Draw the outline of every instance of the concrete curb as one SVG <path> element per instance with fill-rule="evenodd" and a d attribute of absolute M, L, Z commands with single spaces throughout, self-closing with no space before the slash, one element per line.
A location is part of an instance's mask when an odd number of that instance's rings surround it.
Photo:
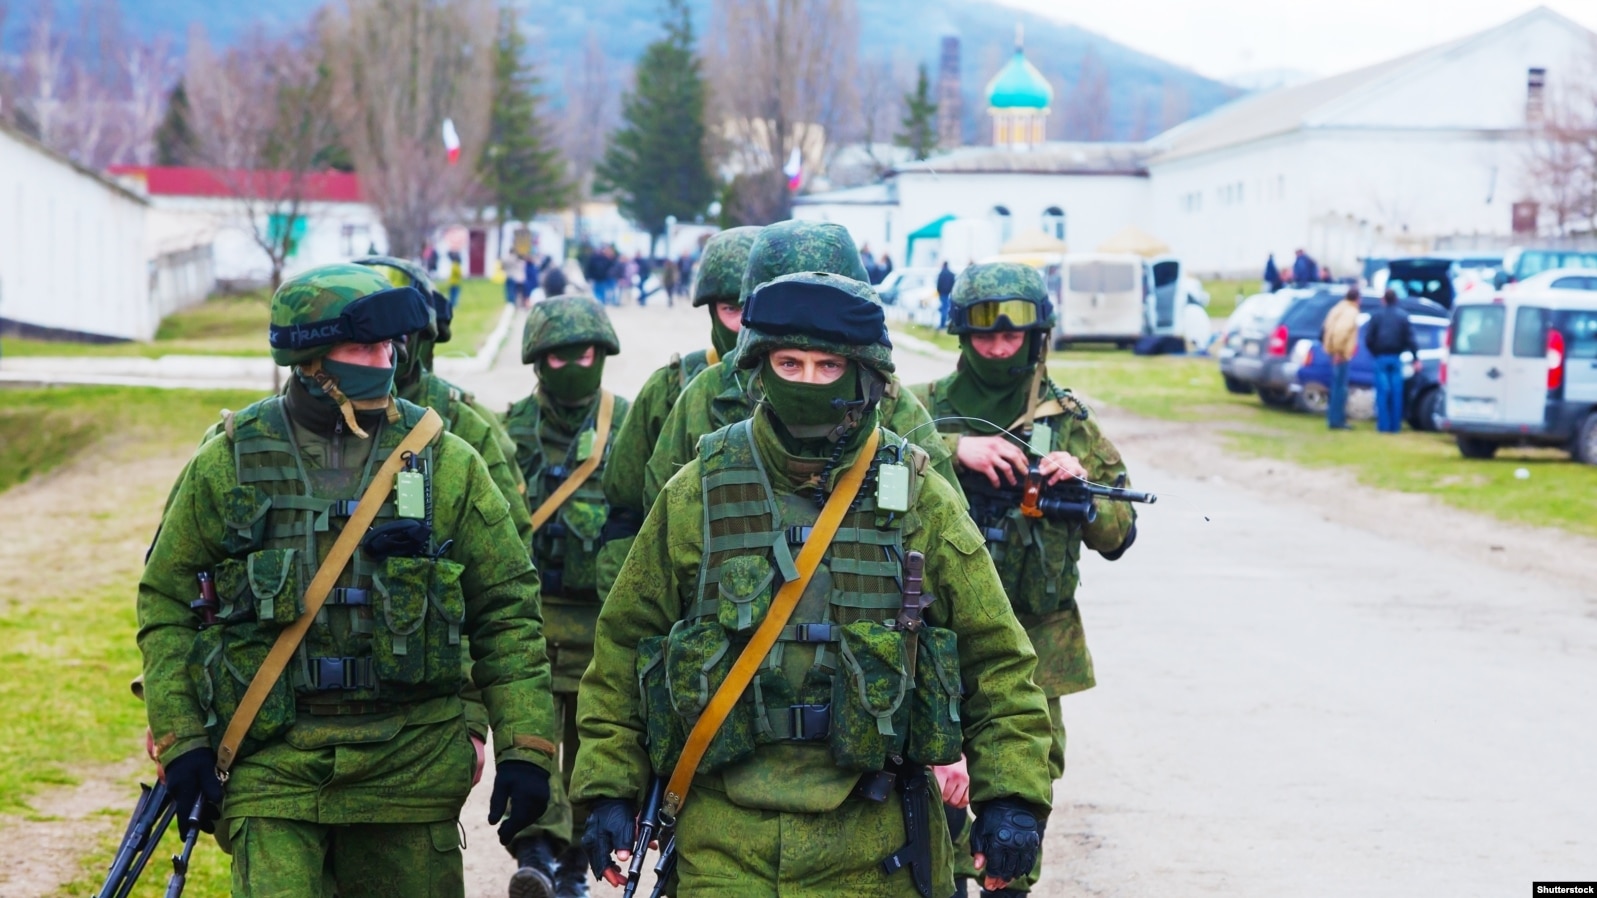
<path fill-rule="evenodd" d="M 511 332 L 518 313 L 517 308 L 507 303 L 503 307 L 500 319 L 486 339 L 481 349 L 474 355 L 435 355 L 435 368 L 440 376 L 449 379 L 458 374 L 480 373 L 491 369 L 498 355 Z"/>

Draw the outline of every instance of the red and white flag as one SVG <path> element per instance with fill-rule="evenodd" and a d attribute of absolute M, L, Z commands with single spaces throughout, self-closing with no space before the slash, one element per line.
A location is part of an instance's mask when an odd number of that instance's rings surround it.
<path fill-rule="evenodd" d="M 797 192 L 802 184 L 803 180 L 802 163 L 802 155 L 799 147 L 793 147 L 783 171 L 788 180 L 788 189 L 792 192 Z"/>
<path fill-rule="evenodd" d="M 442 124 L 442 137 L 447 153 L 448 164 L 457 164 L 460 154 L 460 139 L 452 119 L 446 118 Z"/>

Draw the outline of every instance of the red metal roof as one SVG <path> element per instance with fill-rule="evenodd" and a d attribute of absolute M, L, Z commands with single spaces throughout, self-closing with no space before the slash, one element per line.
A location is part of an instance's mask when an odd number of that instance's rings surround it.
<path fill-rule="evenodd" d="M 120 165 L 109 167 L 112 176 L 136 178 L 142 181 L 150 196 L 231 197 L 245 193 L 264 198 L 286 196 L 294 174 L 286 171 L 229 171 L 189 167 Z M 303 197 L 309 201 L 354 203 L 363 201 L 358 177 L 353 174 L 334 171 L 303 174 Z"/>

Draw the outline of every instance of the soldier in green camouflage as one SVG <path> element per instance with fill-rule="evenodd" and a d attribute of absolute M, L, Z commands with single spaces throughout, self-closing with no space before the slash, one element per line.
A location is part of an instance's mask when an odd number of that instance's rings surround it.
<path fill-rule="evenodd" d="M 1051 484 L 1074 476 L 1102 484 L 1122 484 L 1127 473 L 1120 456 L 1084 403 L 1048 379 L 1044 356 L 1054 318 L 1042 277 L 1034 268 L 1013 262 L 972 265 L 959 275 L 952 294 L 949 331 L 960 338 L 961 355 L 956 372 L 941 380 L 911 388 L 936 418 L 973 503 L 972 509 L 983 532 L 1009 600 L 1038 654 L 1036 681 L 1048 697 L 1054 744 L 1048 761 L 1054 779 L 1063 774 L 1065 738 L 1059 697 L 1092 687 L 1095 681 L 1076 597 L 1082 544 L 1112 560 L 1120 558 L 1136 537 L 1135 515 L 1129 503 L 1099 502 L 1095 519 L 1089 522 L 1027 517 L 1018 506 L 994 511 L 975 498 L 984 486 L 1011 486 L 1026 477 L 1034 456 Z M 1035 457 L 1024 444 L 1000 432 L 1000 427 L 1025 437 L 1046 436 L 1045 454 Z M 1036 872 L 996 894 L 1025 894 L 1035 882 Z"/>
<path fill-rule="evenodd" d="M 497 769 L 490 815 L 505 840 L 537 818 L 547 806 L 556 744 L 536 574 L 511 521 L 509 507 L 477 452 L 456 436 L 443 432 L 413 459 L 412 502 L 386 501 L 282 676 L 272 684 L 222 788 L 216 770 L 221 736 L 271 646 L 304 609 L 304 593 L 379 468 L 427 411 L 392 395 L 394 340 L 427 327 L 429 299 L 364 266 L 330 264 L 285 281 L 273 297 L 270 336 L 273 359 L 295 370 L 287 389 L 226 418 L 221 433 L 203 443 L 182 474 L 141 578 L 137 606 L 147 712 L 156 750 L 176 803 L 186 809 L 204 797 L 220 843 L 231 853 L 234 896 L 391 894 L 461 896 L 464 888 L 457 819 L 478 768 L 463 711 L 463 645 L 469 636 L 474 675 L 492 723 Z M 191 602 L 200 572 L 212 574 L 220 604 L 215 625 L 205 626 Z"/>
<path fill-rule="evenodd" d="M 703 247 L 693 288 L 693 306 L 710 308 L 711 347 L 682 356 L 674 355 L 668 364 L 651 374 L 637 395 L 619 433 L 605 467 L 603 488 L 617 522 L 625 522 L 633 531 L 649 508 L 643 499 L 645 470 L 667 417 L 689 381 L 733 351 L 741 324 L 741 287 L 749 252 L 760 227 L 737 227 L 715 234 Z M 629 534 L 608 541 L 600 553 L 600 595 L 606 595 L 632 542 Z"/>
<path fill-rule="evenodd" d="M 642 507 L 649 508 L 665 484 L 694 454 L 699 437 L 752 415 L 755 405 L 754 378 L 729 358 L 717 364 L 709 366 L 688 384 L 667 416 L 644 473 Z M 745 300 L 758 286 L 781 275 L 807 271 L 823 271 L 863 281 L 869 281 L 852 238 L 846 229 L 836 224 L 804 221 L 783 221 L 761 229 L 749 251 L 748 264 L 740 283 L 740 298 Z M 889 374 L 879 410 L 883 425 L 897 433 L 908 434 L 912 442 L 928 451 L 933 469 L 953 482 L 954 472 L 948 452 L 934 430 L 926 410 L 895 377 Z"/>
<path fill-rule="evenodd" d="M 525 323 L 521 360 L 537 369 L 537 388 L 507 410 L 506 426 L 516 445 L 516 460 L 528 486 L 526 498 L 535 528 L 531 547 L 541 577 L 546 641 L 551 663 L 557 730 L 566 780 L 556 780 L 555 799 L 537 824 L 518 834 L 511 850 L 520 864 L 510 884 L 511 898 L 524 898 L 531 882 L 548 875 L 559 898 L 587 896 L 586 864 L 580 850 L 571 850 L 574 820 L 565 789 L 577 751 L 576 696 L 579 681 L 591 658 L 593 633 L 600 607 L 596 564 L 601 547 L 613 531 L 611 509 L 600 484 L 617 434 L 629 412 L 629 400 L 601 389 L 605 359 L 620 352 L 619 342 L 603 308 L 589 296 L 563 295 L 533 305 Z"/>
<path fill-rule="evenodd" d="M 859 460 L 870 467 L 776 642 L 694 769 L 692 794 L 675 819 L 677 894 L 714 898 L 789 894 L 944 898 L 952 889 L 951 847 L 942 814 L 925 815 L 931 795 L 926 769 L 969 752 L 979 840 L 995 887 L 1031 868 L 1051 799 L 1047 774 L 1048 724 L 1043 696 L 1032 681 L 1034 657 L 962 502 L 949 481 L 929 473 L 927 454 L 879 425 L 879 402 L 894 368 L 881 309 L 864 281 L 817 271 L 771 278 L 746 298 L 736 365 L 759 383 L 762 398 L 755 414 L 707 435 L 651 508 L 599 617 L 593 662 L 582 680 L 578 722 L 582 739 L 570 794 L 591 806 L 583 843 L 597 876 L 631 851 L 638 806 L 653 777 L 669 777 L 682 754 L 686 736 L 770 610 L 780 584 L 799 579 L 793 563 L 837 485 Z M 921 552 L 929 607 L 906 597 L 904 559 Z M 920 810 L 918 839 L 906 833 L 905 806 Z M 926 625 L 910 628 L 894 623 L 911 606 Z"/>

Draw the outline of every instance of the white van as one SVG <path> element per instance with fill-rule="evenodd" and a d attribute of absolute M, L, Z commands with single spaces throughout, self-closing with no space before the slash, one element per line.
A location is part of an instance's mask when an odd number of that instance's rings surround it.
<path fill-rule="evenodd" d="M 1144 333 L 1146 311 L 1144 303 L 1148 290 L 1144 259 L 1134 254 L 1096 254 L 1067 254 L 1062 258 L 1057 306 L 1058 321 L 1055 331 L 1055 346 L 1061 347 L 1074 343 L 1113 343 L 1122 348 L 1131 347 Z"/>
<path fill-rule="evenodd" d="M 1460 452 L 1467 458 L 1492 458 L 1500 445 L 1534 445 L 1567 448 L 1577 460 L 1597 465 L 1597 270 L 1570 270 L 1484 298 L 1460 298 L 1454 307 L 1442 377 L 1446 398 L 1442 429 L 1455 434 Z"/>

